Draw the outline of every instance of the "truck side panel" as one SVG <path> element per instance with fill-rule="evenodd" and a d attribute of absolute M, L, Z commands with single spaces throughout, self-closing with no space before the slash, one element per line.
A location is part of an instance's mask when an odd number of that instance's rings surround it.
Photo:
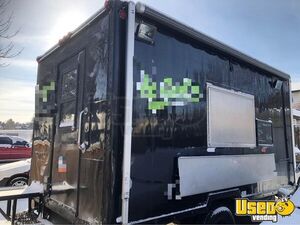
<path fill-rule="evenodd" d="M 290 174 L 292 162 L 292 151 L 287 137 L 291 137 L 289 103 L 289 81 L 281 78 L 204 44 L 187 37 L 173 29 L 146 18 L 141 17 L 137 22 L 137 31 L 144 24 L 154 30 L 153 42 L 139 37 L 135 42 L 134 73 L 134 89 L 131 175 L 132 183 L 129 206 L 130 210 L 129 221 L 139 220 L 193 207 L 206 199 L 208 193 L 200 191 L 196 194 L 185 197 L 180 195 L 180 173 L 178 165 L 178 158 L 206 156 L 222 157 L 239 155 L 246 156 L 267 154 L 271 156 L 276 167 L 275 175 L 271 177 L 258 177 L 257 182 L 235 185 L 229 188 L 238 187 L 249 195 L 261 192 L 268 194 L 293 180 Z M 207 98 L 208 94 L 208 84 L 225 89 L 254 96 L 256 137 L 255 147 L 221 147 L 209 148 L 207 127 L 209 114 Z M 218 165 L 212 161 L 206 169 L 215 175 L 214 179 L 218 180 Z M 226 179 L 239 175 L 239 170 L 228 171 Z M 195 170 L 194 175 L 205 173 L 205 170 Z M 232 124 L 232 127 L 237 126 L 241 121 L 236 117 L 236 124 Z M 253 163 L 246 169 L 250 170 L 257 165 Z"/>

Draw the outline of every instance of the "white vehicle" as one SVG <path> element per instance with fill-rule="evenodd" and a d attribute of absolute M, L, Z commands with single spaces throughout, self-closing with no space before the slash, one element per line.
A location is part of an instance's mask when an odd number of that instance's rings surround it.
<path fill-rule="evenodd" d="M 0 165 L 0 187 L 9 186 L 21 186 L 26 185 L 28 184 L 29 172 L 31 163 L 31 159 L 26 159 L 28 160 L 23 160 L 15 162 Z"/>

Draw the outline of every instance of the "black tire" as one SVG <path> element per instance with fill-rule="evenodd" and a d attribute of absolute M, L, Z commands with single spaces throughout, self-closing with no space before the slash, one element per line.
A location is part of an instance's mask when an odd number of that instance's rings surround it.
<path fill-rule="evenodd" d="M 207 224 L 235 224 L 235 220 L 233 215 L 230 209 L 224 206 L 222 206 L 210 211 L 208 215 L 207 215 L 204 223 Z"/>
<path fill-rule="evenodd" d="M 7 186 L 21 186 L 28 185 L 28 178 L 23 176 L 17 176 L 19 177 L 15 177 L 13 178 L 9 181 Z"/>

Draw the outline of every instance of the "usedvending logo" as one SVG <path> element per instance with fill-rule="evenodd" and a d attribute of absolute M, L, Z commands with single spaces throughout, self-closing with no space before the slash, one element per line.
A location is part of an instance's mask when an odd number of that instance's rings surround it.
<path fill-rule="evenodd" d="M 236 215 L 239 216 L 250 216 L 253 223 L 254 222 L 271 221 L 275 223 L 276 222 L 278 221 L 278 215 L 285 216 L 289 216 L 293 213 L 295 209 L 295 205 L 294 204 L 291 200 L 287 199 L 279 199 L 275 201 L 259 201 L 244 199 L 236 199 Z"/>

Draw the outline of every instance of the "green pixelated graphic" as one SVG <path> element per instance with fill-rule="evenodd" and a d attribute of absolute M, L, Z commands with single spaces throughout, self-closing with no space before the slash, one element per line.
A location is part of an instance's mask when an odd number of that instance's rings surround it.
<path fill-rule="evenodd" d="M 157 86 L 156 88 L 156 83 L 152 82 L 150 78 L 149 79 L 149 75 L 145 74 L 143 78 L 143 80 L 142 82 L 140 92 L 141 90 L 141 96 L 142 98 L 146 98 L 151 99 L 156 97 L 156 92 Z"/>
<path fill-rule="evenodd" d="M 192 94 L 200 94 L 200 88 L 197 86 L 192 86 L 191 89 Z"/>
<path fill-rule="evenodd" d="M 189 103 L 196 103 L 200 101 L 200 98 L 203 98 L 203 94 L 200 93 L 200 85 L 192 85 L 192 80 L 188 78 L 183 78 L 182 85 L 178 83 L 173 84 L 173 78 L 169 77 L 164 78 L 163 82 L 159 82 L 159 89 L 157 89 L 157 83 L 152 81 L 152 78 L 142 70 L 140 73 L 141 75 L 141 82 L 137 82 L 137 89 L 140 93 L 141 98 L 145 98 L 148 99 L 148 109 L 152 111 L 152 113 L 156 114 L 157 110 L 163 110 L 169 106 L 183 106 Z"/>
<path fill-rule="evenodd" d="M 42 86 L 41 93 L 42 97 L 42 101 L 45 102 L 49 101 L 48 100 L 48 92 L 50 91 L 54 91 L 55 89 L 55 82 L 53 81 L 48 85 L 46 85 Z"/>
<path fill-rule="evenodd" d="M 168 103 L 161 101 L 151 101 L 153 102 L 149 102 L 148 107 L 149 110 L 163 110 L 167 105 L 168 107 Z"/>

